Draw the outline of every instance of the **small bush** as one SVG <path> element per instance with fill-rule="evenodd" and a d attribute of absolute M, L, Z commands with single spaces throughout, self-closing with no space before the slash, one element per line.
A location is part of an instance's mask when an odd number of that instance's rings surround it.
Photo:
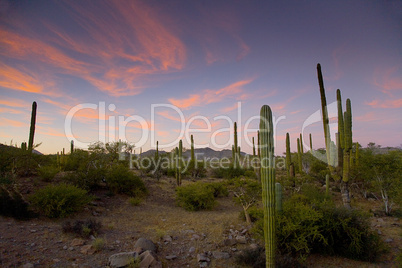
<path fill-rule="evenodd" d="M 98 251 L 102 250 L 105 244 L 105 242 L 103 238 L 95 238 L 97 239 L 93 240 L 92 245 L 95 250 Z"/>
<path fill-rule="evenodd" d="M 129 203 L 134 206 L 138 206 L 142 201 L 142 198 L 140 197 L 130 197 L 129 199 Z"/>
<path fill-rule="evenodd" d="M 201 182 L 196 183 L 185 186 L 178 187 L 176 193 L 176 200 L 178 205 L 190 211 L 206 210 L 211 209 L 215 206 L 214 189 Z"/>
<path fill-rule="evenodd" d="M 251 170 L 247 170 L 244 172 L 244 176 L 252 179 L 257 179 L 257 175 L 255 171 Z"/>
<path fill-rule="evenodd" d="M 83 221 L 81 220 L 77 220 L 73 222 L 69 221 L 67 221 L 62 224 L 62 228 L 63 232 L 68 233 L 73 233 L 85 238 L 87 238 L 91 235 L 96 236 L 100 231 L 102 227 L 102 226 L 101 222 L 91 219 Z"/>
<path fill-rule="evenodd" d="M 205 187 L 209 188 L 213 190 L 213 193 L 214 197 L 225 197 L 229 195 L 229 192 L 225 184 L 221 182 L 213 182 L 211 183 L 207 183 L 206 182 Z"/>
<path fill-rule="evenodd" d="M 82 209 L 84 205 L 88 203 L 92 199 L 85 190 L 76 187 L 72 185 L 62 184 L 57 185 L 49 185 L 39 190 L 34 194 L 30 196 L 30 200 L 33 207 L 41 213 L 46 216 L 50 218 L 57 218 L 64 217 L 68 215 L 78 211 Z"/>
<path fill-rule="evenodd" d="M 251 206 L 248 210 L 248 211 L 250 218 L 251 222 L 255 222 L 258 220 L 263 218 L 264 216 L 263 212 L 264 213 L 262 208 L 259 208 L 255 206 Z M 240 219 L 244 221 L 246 220 L 244 212 L 244 210 L 243 209 L 240 213 Z"/>
<path fill-rule="evenodd" d="M 38 173 L 39 175 L 44 181 L 49 182 L 52 180 L 59 171 L 59 169 L 53 166 L 40 166 L 42 167 L 38 168 Z"/>
<path fill-rule="evenodd" d="M 123 193 L 133 197 L 142 196 L 147 193 L 146 187 L 143 181 L 137 176 L 130 171 L 126 166 L 120 165 L 115 165 L 107 172 L 106 177 L 106 181 L 109 188 L 112 193 Z"/>
<path fill-rule="evenodd" d="M 88 191 L 96 189 L 99 185 L 107 170 L 103 169 L 90 168 L 89 170 L 85 171 L 72 172 L 67 174 L 63 177 L 63 180 L 68 183 L 72 184 L 82 189 L 88 190 Z"/>

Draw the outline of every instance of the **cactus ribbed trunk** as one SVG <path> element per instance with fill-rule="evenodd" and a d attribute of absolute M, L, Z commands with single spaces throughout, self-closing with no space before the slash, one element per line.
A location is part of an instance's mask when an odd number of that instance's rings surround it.
<path fill-rule="evenodd" d="M 70 153 L 71 155 L 74 151 L 74 142 L 75 141 L 71 140 L 70 149 Z"/>
<path fill-rule="evenodd" d="M 261 108 L 260 119 L 260 132 L 261 138 L 260 142 L 261 156 L 261 172 L 262 194 L 264 214 L 264 233 L 265 243 L 266 263 L 266 267 L 275 267 L 275 253 L 276 249 L 275 228 L 275 211 L 276 207 L 275 196 L 275 174 L 274 151 L 273 126 L 272 119 L 272 113 L 270 107 L 265 105 Z"/>
<path fill-rule="evenodd" d="M 34 101 L 32 105 L 31 119 L 30 130 L 28 146 L 28 151 L 31 152 L 32 152 L 33 148 L 34 140 L 35 127 L 36 121 L 37 103 Z"/>
<path fill-rule="evenodd" d="M 311 133 L 309 135 L 310 147 L 311 153 L 313 150 L 312 137 Z"/>
<path fill-rule="evenodd" d="M 287 176 L 290 177 L 290 167 L 291 161 L 290 144 L 290 138 L 289 133 L 286 133 L 286 164 Z"/>
<path fill-rule="evenodd" d="M 338 168 L 340 177 L 342 177 L 343 163 L 343 159 L 344 139 L 344 123 L 342 106 L 340 89 L 337 89 L 337 93 L 336 91 L 337 96 L 338 124 L 338 128 L 339 142 L 337 137 L 338 157 Z"/>
<path fill-rule="evenodd" d="M 276 205 L 276 212 L 281 213 L 283 209 L 282 208 L 282 188 L 281 184 L 277 182 L 276 184 L 275 182 L 275 189 Z"/>
<path fill-rule="evenodd" d="M 253 146 L 253 157 L 257 156 L 256 155 L 256 151 L 255 146 L 254 137 L 252 138 Z"/>
<path fill-rule="evenodd" d="M 195 159 L 194 146 L 194 142 L 193 135 L 191 135 L 191 160 L 194 165 L 195 163 Z"/>
<path fill-rule="evenodd" d="M 260 149 L 260 135 L 258 130 L 257 133 L 257 145 L 258 153 L 258 157 L 259 159 L 261 154 Z"/>
<path fill-rule="evenodd" d="M 238 123 L 234 122 L 234 167 L 238 167 L 238 160 L 239 162 L 238 155 L 238 148 L 237 131 L 237 124 Z"/>
<path fill-rule="evenodd" d="M 302 173 L 302 156 L 301 149 L 300 140 L 301 139 L 297 138 L 297 142 L 298 158 L 298 162 L 299 172 Z"/>
<path fill-rule="evenodd" d="M 304 149 L 302 135 L 300 132 L 300 149 L 302 156 L 304 153 Z"/>
<path fill-rule="evenodd" d="M 179 141 L 178 156 L 178 186 L 181 186 L 182 180 L 182 173 L 181 175 L 182 171 L 182 140 Z"/>
<path fill-rule="evenodd" d="M 345 207 L 350 208 L 350 199 L 349 188 L 350 166 L 350 160 L 352 145 L 352 120 L 351 103 L 350 99 L 347 99 L 346 104 L 346 110 L 344 113 L 344 148 L 343 171 L 343 180 L 342 195 L 343 203 Z"/>
<path fill-rule="evenodd" d="M 178 161 L 179 161 L 178 159 L 179 155 L 179 148 L 177 147 L 175 147 L 174 155 L 175 163 L 175 174 L 177 186 L 180 186 L 179 177 Z"/>
<path fill-rule="evenodd" d="M 331 172 L 332 175 L 333 171 L 333 167 L 331 165 L 332 161 L 331 160 L 330 146 L 331 142 L 329 125 L 329 121 L 327 107 L 325 92 L 324 84 L 322 74 L 321 68 L 320 64 L 317 64 L 317 72 L 319 84 L 321 100 L 322 115 L 324 132 L 325 142 L 326 153 L 328 166 Z"/>

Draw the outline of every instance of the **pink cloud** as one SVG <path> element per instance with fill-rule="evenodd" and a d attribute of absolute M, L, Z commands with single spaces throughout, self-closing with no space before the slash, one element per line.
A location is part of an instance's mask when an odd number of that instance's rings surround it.
<path fill-rule="evenodd" d="M 374 108 L 401 108 L 402 106 L 402 98 L 398 99 L 392 100 L 386 100 L 382 101 L 378 100 L 374 100 L 370 102 L 366 102 L 366 104 Z"/>
<path fill-rule="evenodd" d="M 402 91 L 402 80 L 401 76 L 397 74 L 398 69 L 397 67 L 394 67 L 383 70 L 384 69 L 378 69 L 375 71 L 373 80 L 375 85 L 378 86 L 380 91 L 392 97 L 394 91 Z"/>
<path fill-rule="evenodd" d="M 244 80 L 238 81 L 220 89 L 216 90 L 206 89 L 201 92 L 201 94 L 194 94 L 187 98 L 181 99 L 176 99 L 172 98 L 168 99 L 169 102 L 178 107 L 182 109 L 188 109 L 194 106 L 203 106 L 211 103 L 220 102 L 226 98 L 233 97 L 241 97 L 244 93 L 243 87 L 251 82 L 255 79 L 250 79 L 248 80 Z"/>

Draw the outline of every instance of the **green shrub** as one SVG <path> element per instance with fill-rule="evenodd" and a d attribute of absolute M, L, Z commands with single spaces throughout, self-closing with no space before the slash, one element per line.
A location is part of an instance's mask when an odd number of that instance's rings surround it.
<path fill-rule="evenodd" d="M 210 182 L 212 183 L 207 183 L 206 182 L 205 187 L 209 188 L 213 190 L 213 193 L 214 197 L 225 197 L 229 195 L 229 192 L 225 184 L 221 182 Z"/>
<path fill-rule="evenodd" d="M 106 174 L 106 182 L 111 192 L 115 194 L 120 193 L 126 194 L 133 197 L 142 196 L 148 192 L 144 183 L 140 178 L 130 171 L 128 167 L 121 165 L 114 165 Z"/>
<path fill-rule="evenodd" d="M 95 250 L 98 251 L 99 251 L 103 249 L 105 244 L 105 240 L 102 238 L 96 238 L 96 239 L 92 241 L 92 245 Z"/>
<path fill-rule="evenodd" d="M 185 186 L 178 187 L 176 193 L 176 198 L 177 204 L 187 210 L 192 211 L 205 210 L 212 209 L 216 203 L 214 197 L 214 189 L 203 183 L 199 182 Z"/>
<path fill-rule="evenodd" d="M 66 174 L 63 178 L 63 180 L 80 188 L 83 189 L 90 191 L 95 189 L 99 187 L 100 183 L 104 178 L 105 177 L 106 169 L 104 168 L 100 168 L 92 167 L 85 171 L 71 172 Z"/>
<path fill-rule="evenodd" d="M 31 203 L 34 208 L 44 215 L 50 218 L 57 218 L 64 217 L 68 215 L 78 211 L 82 209 L 84 205 L 88 203 L 92 199 L 85 190 L 76 187 L 76 186 L 64 184 L 60 184 L 58 185 L 49 185 L 39 190 L 34 194 L 30 198 Z"/>
<path fill-rule="evenodd" d="M 52 180 L 59 171 L 59 169 L 53 166 L 42 166 L 38 168 L 38 173 L 39 175 L 44 181 L 49 182 Z"/>
<path fill-rule="evenodd" d="M 257 179 L 257 175 L 255 171 L 253 170 L 247 170 L 244 172 L 244 176 L 252 179 Z"/>
<path fill-rule="evenodd" d="M 142 202 L 142 198 L 140 197 L 130 197 L 129 199 L 129 203 L 133 206 L 137 206 Z"/>
<path fill-rule="evenodd" d="M 263 218 L 264 217 L 263 213 L 263 209 L 255 206 L 251 206 L 247 211 L 248 211 L 250 218 L 251 222 L 255 222 L 258 220 Z M 244 212 L 244 210 L 243 209 L 240 213 L 240 219 L 244 221 L 246 220 Z"/>

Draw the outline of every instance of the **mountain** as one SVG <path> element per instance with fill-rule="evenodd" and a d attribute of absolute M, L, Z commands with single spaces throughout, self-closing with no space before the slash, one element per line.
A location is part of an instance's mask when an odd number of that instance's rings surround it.
<path fill-rule="evenodd" d="M 227 149 L 226 149 L 219 151 L 214 150 L 210 148 L 206 147 L 207 148 L 200 148 L 194 149 L 194 153 L 196 157 L 196 158 L 200 160 L 205 158 L 208 159 L 214 158 L 218 158 L 220 159 L 225 157 L 228 158 L 232 158 L 232 151 Z M 156 150 L 152 149 L 142 153 L 141 156 L 154 156 L 156 151 Z M 190 158 L 191 156 L 191 151 L 190 149 L 183 152 L 183 157 L 186 158 Z M 161 155 L 168 153 L 164 151 L 159 151 L 160 156 Z M 246 155 L 246 153 L 242 152 L 241 151 L 241 155 Z"/>

